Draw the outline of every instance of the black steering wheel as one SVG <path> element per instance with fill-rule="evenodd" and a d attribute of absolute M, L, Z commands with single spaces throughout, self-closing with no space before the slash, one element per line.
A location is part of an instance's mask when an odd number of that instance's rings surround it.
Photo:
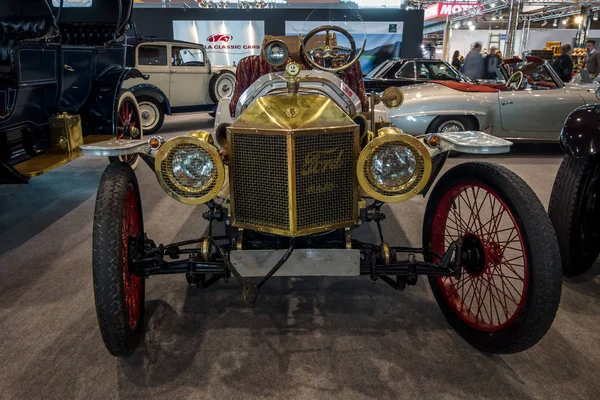
<path fill-rule="evenodd" d="M 350 33 L 343 28 L 331 25 L 326 25 L 314 29 L 305 36 L 302 42 L 302 52 L 307 62 L 314 68 L 334 73 L 340 72 L 350 67 L 357 62 L 364 51 L 366 43 L 366 39 L 364 40 L 362 48 L 357 54 L 356 44 Z M 337 32 L 343 35 L 349 40 L 351 48 L 336 46 L 331 46 L 329 31 Z M 306 48 L 309 41 L 315 34 L 325 31 L 325 45 L 311 49 Z"/>
<path fill-rule="evenodd" d="M 516 72 L 512 74 L 508 81 L 506 83 L 507 88 L 511 90 L 518 90 L 522 87 L 524 78 L 523 72 L 521 71 L 516 71 Z"/>

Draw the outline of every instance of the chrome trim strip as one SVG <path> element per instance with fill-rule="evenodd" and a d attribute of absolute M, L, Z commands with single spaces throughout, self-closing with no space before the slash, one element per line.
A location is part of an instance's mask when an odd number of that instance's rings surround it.
<path fill-rule="evenodd" d="M 483 116 L 487 115 L 486 113 L 481 111 L 467 110 L 442 110 L 438 111 L 431 111 L 413 112 L 401 114 L 396 114 L 389 116 L 392 118 L 399 118 L 412 116 L 414 117 L 418 117 L 448 115 L 476 115 Z"/>

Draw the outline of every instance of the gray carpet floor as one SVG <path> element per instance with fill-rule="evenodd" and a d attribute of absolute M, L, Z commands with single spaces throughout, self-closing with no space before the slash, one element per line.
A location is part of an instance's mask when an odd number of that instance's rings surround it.
<path fill-rule="evenodd" d="M 97 184 L 107 160 L 82 157 L 25 185 L 0 187 L 0 398 L 5 399 L 136 399 L 147 398 L 184 399 L 473 399 L 593 399 L 600 391 L 600 263 L 582 277 L 564 282 L 561 306 L 553 327 L 544 339 L 531 350 L 512 356 L 485 355 L 470 347 L 447 325 L 424 279 L 404 292 L 396 292 L 382 282 L 372 284 L 368 278 L 273 278 L 262 291 L 256 309 L 247 308 L 234 281 L 220 283 L 204 291 L 188 287 L 183 276 L 151 277 L 147 282 L 147 335 L 139 348 L 129 359 L 115 359 L 106 352 L 97 327 L 91 280 L 91 248 L 92 218 Z M 163 194 L 151 170 L 142 164 L 137 171 L 141 186 L 146 230 L 158 244 L 194 237 L 206 231 L 207 225 L 201 216 L 204 208 L 181 204 Z M 537 147 L 535 155 L 523 150 L 504 157 L 486 158 L 513 169 L 531 185 L 546 206 L 561 156 L 554 148 Z M 415 198 L 386 208 L 384 231 L 392 245 L 419 245 L 425 200 Z M 202 127 L 211 128 L 212 119 L 204 116 L 184 115 L 168 118 L 162 134 L 168 135 Z M 449 160 L 448 166 L 474 159 L 463 157 Z M 363 227 L 362 235 L 374 235 L 372 228 Z"/>

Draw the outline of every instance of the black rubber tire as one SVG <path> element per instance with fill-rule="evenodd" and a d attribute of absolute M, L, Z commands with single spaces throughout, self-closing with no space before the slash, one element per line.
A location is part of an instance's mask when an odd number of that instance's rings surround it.
<path fill-rule="evenodd" d="M 464 127 L 466 131 L 473 130 L 477 130 L 477 124 L 473 122 L 471 118 L 464 116 L 437 116 L 431 123 L 427 129 L 427 133 L 437 133 L 441 125 L 451 120 L 455 120 L 461 123 Z"/>
<path fill-rule="evenodd" d="M 144 128 L 143 130 L 144 134 L 153 134 L 157 132 L 161 128 L 164 123 L 165 111 L 162 104 L 157 100 L 151 97 L 145 96 L 136 97 L 139 107 L 141 107 L 144 102 L 152 103 L 158 112 L 158 121 L 154 127 L 150 128 Z M 143 113 L 140 108 L 140 118 Z"/>
<path fill-rule="evenodd" d="M 513 214 L 524 241 L 524 248 L 530 250 L 526 255 L 529 269 L 527 289 L 524 302 L 514 320 L 508 325 L 494 332 L 485 332 L 469 325 L 454 312 L 445 297 L 435 277 L 429 278 L 431 288 L 438 304 L 449 323 L 466 341 L 481 351 L 504 354 L 520 352 L 533 346 L 544 336 L 551 326 L 556 314 L 560 301 L 562 281 L 559 250 L 555 232 L 541 202 L 531 188 L 518 176 L 504 167 L 490 163 L 470 162 L 454 167 L 444 174 L 433 189 L 426 208 L 423 231 L 423 243 L 426 249 L 432 247 L 432 228 L 436 207 L 444 195 L 456 185 L 462 183 L 476 183 L 483 184 L 492 189 L 506 204 Z M 426 257 L 427 261 L 432 261 L 431 257 Z"/>
<path fill-rule="evenodd" d="M 231 92 L 233 94 L 235 83 L 235 75 L 232 71 L 224 70 L 219 73 L 213 75 L 209 83 L 209 94 L 212 101 L 217 105 L 221 98 L 217 91 L 217 85 L 219 81 L 228 77 L 233 80 Z"/>
<path fill-rule="evenodd" d="M 600 253 L 600 238 L 596 238 L 586 245 L 581 234 L 581 223 L 583 218 L 593 218 L 589 215 L 586 215 L 585 204 L 590 194 L 589 189 L 593 177 L 600 175 L 600 157 L 578 159 L 571 157 L 564 157 L 556 177 L 551 194 L 549 206 L 549 215 L 556 232 L 562 259 L 563 274 L 567 276 L 577 276 L 588 270 L 594 263 Z M 600 193 L 594 194 L 600 197 Z M 596 207 L 600 207 L 599 203 Z"/>
<path fill-rule="evenodd" d="M 106 347 L 113 356 L 122 357 L 128 355 L 135 349 L 143 334 L 145 283 L 144 279 L 141 280 L 141 295 L 139 320 L 136 329 L 132 330 L 128 323 L 128 312 L 125 299 L 123 264 L 123 227 L 124 205 L 127 189 L 130 183 L 135 191 L 139 214 L 140 232 L 143 232 L 143 222 L 141 204 L 137 179 L 132 169 L 126 163 L 116 162 L 108 165 L 102 176 L 99 186 L 95 206 L 93 232 L 93 249 L 92 256 L 94 295 L 99 328 Z"/>

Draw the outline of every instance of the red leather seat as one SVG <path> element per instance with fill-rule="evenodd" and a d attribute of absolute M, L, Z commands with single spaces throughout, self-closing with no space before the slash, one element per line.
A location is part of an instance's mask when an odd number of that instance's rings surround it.
<path fill-rule="evenodd" d="M 257 79 L 266 74 L 276 71 L 275 67 L 273 67 L 261 56 L 249 56 L 242 59 L 238 64 L 236 70 L 236 82 L 234 91 L 229 105 L 231 117 L 235 117 L 235 110 L 240 97 Z M 353 66 L 345 70 L 341 74 L 341 78 L 357 95 L 361 102 L 362 109 L 364 112 L 368 111 L 369 103 L 364 85 L 360 63 L 356 62 Z M 301 69 L 309 69 L 305 65 L 301 65 Z M 283 68 L 279 67 L 277 71 Z"/>

